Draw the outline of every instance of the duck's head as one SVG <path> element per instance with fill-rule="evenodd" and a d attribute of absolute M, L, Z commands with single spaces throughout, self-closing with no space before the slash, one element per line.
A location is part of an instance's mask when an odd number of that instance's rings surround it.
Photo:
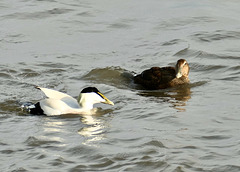
<path fill-rule="evenodd" d="M 114 105 L 114 103 L 105 97 L 97 88 L 93 87 L 86 87 L 88 88 L 84 88 L 81 92 L 78 98 L 78 101 L 81 107 L 83 108 L 92 109 L 94 104 L 98 103 L 102 103 L 107 104 Z"/>
<path fill-rule="evenodd" d="M 188 64 L 186 60 L 184 59 L 179 59 L 177 62 L 175 69 L 176 69 L 176 78 L 179 78 L 183 76 L 186 77 L 188 77 L 189 71 L 190 69 Z"/>

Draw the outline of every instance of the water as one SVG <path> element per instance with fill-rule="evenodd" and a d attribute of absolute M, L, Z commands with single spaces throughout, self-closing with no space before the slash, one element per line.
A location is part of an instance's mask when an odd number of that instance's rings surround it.
<path fill-rule="evenodd" d="M 0 5 L 0 45 L 1 49 L 0 88 L 0 161 L 1 171 L 115 171 L 165 171 L 184 172 L 197 171 L 236 172 L 240 171 L 240 140 L 239 129 L 240 119 L 239 115 L 240 87 L 240 57 L 239 42 L 240 35 L 239 2 L 234 0 L 202 1 L 187 0 L 181 1 L 154 0 L 144 1 L 123 1 L 49 0 L 1 0 Z M 56 117 L 32 116 L 21 110 L 20 105 L 25 102 L 35 102 L 44 97 L 39 90 L 34 89 L 34 85 L 57 89 L 77 98 L 81 89 L 88 86 L 95 86 L 116 104 L 112 106 L 98 104 L 99 110 L 96 116 L 66 115 Z M 140 90 L 132 81 L 131 76 L 153 66 L 163 66 L 174 65 L 179 58 L 185 58 L 190 64 L 190 76 L 191 84 L 186 87 L 154 91 Z"/>

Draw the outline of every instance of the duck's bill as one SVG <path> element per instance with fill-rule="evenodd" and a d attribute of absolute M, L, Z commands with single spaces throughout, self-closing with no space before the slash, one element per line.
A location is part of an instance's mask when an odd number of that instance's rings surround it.
<path fill-rule="evenodd" d="M 182 68 L 180 67 L 177 72 L 176 77 L 177 78 L 183 77 L 182 76 Z"/>
<path fill-rule="evenodd" d="M 104 101 L 101 103 L 107 104 L 114 105 L 114 103 L 104 96 L 102 93 L 98 92 L 98 94 L 106 101 Z"/>
<path fill-rule="evenodd" d="M 179 72 L 176 74 L 176 78 L 178 78 L 182 77 L 182 76 L 181 72 Z"/>
<path fill-rule="evenodd" d="M 103 102 L 105 104 L 114 105 L 114 103 L 108 99 L 105 100 L 107 101 Z"/>

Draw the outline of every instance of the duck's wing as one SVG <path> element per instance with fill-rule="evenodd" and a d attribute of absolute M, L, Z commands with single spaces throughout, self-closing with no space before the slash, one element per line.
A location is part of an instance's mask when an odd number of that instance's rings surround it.
<path fill-rule="evenodd" d="M 65 102 L 61 100 L 57 99 L 49 98 L 45 99 L 40 101 L 40 106 L 44 114 L 49 116 L 65 114 L 75 113 L 79 111 L 80 109 L 80 107 L 78 106 L 79 108 L 74 108 L 70 106 Z"/>
<path fill-rule="evenodd" d="M 41 90 L 48 98 L 61 99 L 65 97 L 70 97 L 73 98 L 71 96 L 61 92 L 51 89 L 40 87 L 37 86 L 36 88 Z"/>
<path fill-rule="evenodd" d="M 168 87 L 168 83 L 173 79 L 175 78 L 175 68 L 171 67 L 161 67 L 163 68 L 157 67 L 153 67 L 149 69 L 144 71 L 140 74 L 134 77 L 134 82 L 143 86 L 148 89 L 159 89 Z"/>
<path fill-rule="evenodd" d="M 54 90 L 46 88 L 40 87 L 36 87 L 36 88 L 41 90 L 49 99 L 57 100 L 61 100 L 62 101 L 72 108 L 80 108 L 80 107 L 76 99 L 75 99 L 71 96 L 67 94 Z"/>

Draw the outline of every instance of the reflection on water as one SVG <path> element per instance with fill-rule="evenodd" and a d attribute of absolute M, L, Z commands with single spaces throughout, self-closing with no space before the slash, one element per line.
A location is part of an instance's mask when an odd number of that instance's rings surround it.
<path fill-rule="evenodd" d="M 65 124 L 65 122 L 61 121 L 54 121 L 50 119 L 46 118 L 46 120 L 48 121 L 44 122 L 44 130 L 50 132 L 62 132 L 65 130 L 60 126 L 64 126 Z"/>
<path fill-rule="evenodd" d="M 86 127 L 81 128 L 78 132 L 78 133 L 86 138 L 86 141 L 82 144 L 91 145 L 91 142 L 98 141 L 102 140 L 104 136 L 103 130 L 104 132 L 104 126 L 101 120 L 96 118 L 96 117 L 88 115 L 89 116 L 83 116 L 82 120 L 81 118 L 82 123 L 86 124 Z"/>
<path fill-rule="evenodd" d="M 82 144 L 90 146 L 96 146 L 94 143 L 103 139 L 104 139 L 105 133 L 105 129 L 108 128 L 108 120 L 112 118 L 109 116 L 106 118 L 102 118 L 104 114 L 108 114 L 112 113 L 113 109 L 107 109 L 95 108 L 96 113 L 93 115 L 94 114 L 88 115 L 84 115 L 68 114 L 52 117 L 48 117 L 44 118 L 44 124 L 43 131 L 48 134 L 46 135 L 51 135 L 51 141 L 64 142 L 63 138 L 56 136 L 56 133 L 63 133 L 68 134 L 68 131 L 66 131 L 65 126 L 69 125 L 68 121 L 72 122 L 72 119 L 79 118 L 80 116 L 80 124 L 75 124 L 82 127 L 76 132 L 80 135 L 84 137 L 85 141 L 82 142 Z"/>
<path fill-rule="evenodd" d="M 155 97 L 160 98 L 161 101 L 170 103 L 172 107 L 176 109 L 181 112 L 187 111 L 186 110 L 185 108 L 187 100 L 191 99 L 191 95 L 192 93 L 191 88 L 201 86 L 207 83 L 207 81 L 197 81 L 199 82 L 192 83 L 185 85 L 180 86 L 167 89 L 157 90 L 143 90 L 139 91 L 138 95 L 144 96 L 147 97 Z M 138 87 L 137 85 L 137 88 L 141 88 L 143 87 Z"/>
<path fill-rule="evenodd" d="M 201 1 L 154 0 L 146 1 L 108 1 L 104 2 L 100 1 L 74 0 L 67 1 L 59 0 L 26 0 L 18 1 L 0 0 L 1 18 L 0 44 L 1 48 L 0 91 L 1 95 L 0 100 L 0 161 L 1 171 L 57 171 L 105 171 L 211 171 L 215 172 L 234 171 L 240 171 L 239 161 L 240 157 L 239 144 L 240 137 L 239 132 L 239 80 L 240 69 L 239 65 L 240 22 L 239 13 L 240 3 L 236 1 L 213 1 L 209 0 Z M 91 116 L 69 115 L 54 117 L 29 116 L 19 108 L 18 102 L 35 101 L 39 100 L 39 93 L 32 85 L 49 87 L 68 92 L 73 95 L 77 95 L 80 88 L 93 85 L 100 89 L 106 91 L 115 104 L 113 112 L 106 112 Z M 186 87 L 151 91 L 147 91 L 134 85 L 132 81 L 133 71 L 138 73 L 153 66 L 167 66 L 181 58 L 186 58 L 190 66 L 190 81 L 195 82 Z M 176 111 L 182 111 L 179 116 Z"/>
<path fill-rule="evenodd" d="M 56 133 L 62 133 L 66 132 L 64 128 L 64 127 L 66 124 L 66 122 L 52 119 L 53 118 L 44 118 L 44 122 L 43 126 L 44 124 L 43 130 L 45 133 L 49 133 L 47 134 L 52 136 L 51 137 L 41 136 L 41 138 L 43 138 L 49 141 L 49 139 L 52 141 L 56 141 L 60 143 L 61 143 L 65 140 L 63 138 L 56 136 Z M 60 145 L 62 146 L 66 145 L 64 144 Z"/>
<path fill-rule="evenodd" d="M 86 140 L 83 143 L 83 144 L 91 146 L 97 146 L 92 143 L 98 141 L 104 139 L 105 133 L 105 128 L 109 127 L 108 126 L 107 122 L 103 119 L 100 117 L 104 114 L 111 112 L 113 110 L 101 110 L 95 115 L 83 115 L 81 119 L 81 122 L 86 125 L 82 128 L 78 130 L 78 134 L 79 134 L 85 137 Z"/>
<path fill-rule="evenodd" d="M 150 90 L 145 90 L 138 93 L 139 95 L 149 97 L 155 97 L 160 98 L 163 102 L 167 102 L 171 103 L 172 107 L 173 107 L 179 111 L 185 111 L 186 102 L 191 98 L 191 89 L 188 84 L 184 86 L 182 86 L 169 89 L 160 90 L 148 91 Z"/>

